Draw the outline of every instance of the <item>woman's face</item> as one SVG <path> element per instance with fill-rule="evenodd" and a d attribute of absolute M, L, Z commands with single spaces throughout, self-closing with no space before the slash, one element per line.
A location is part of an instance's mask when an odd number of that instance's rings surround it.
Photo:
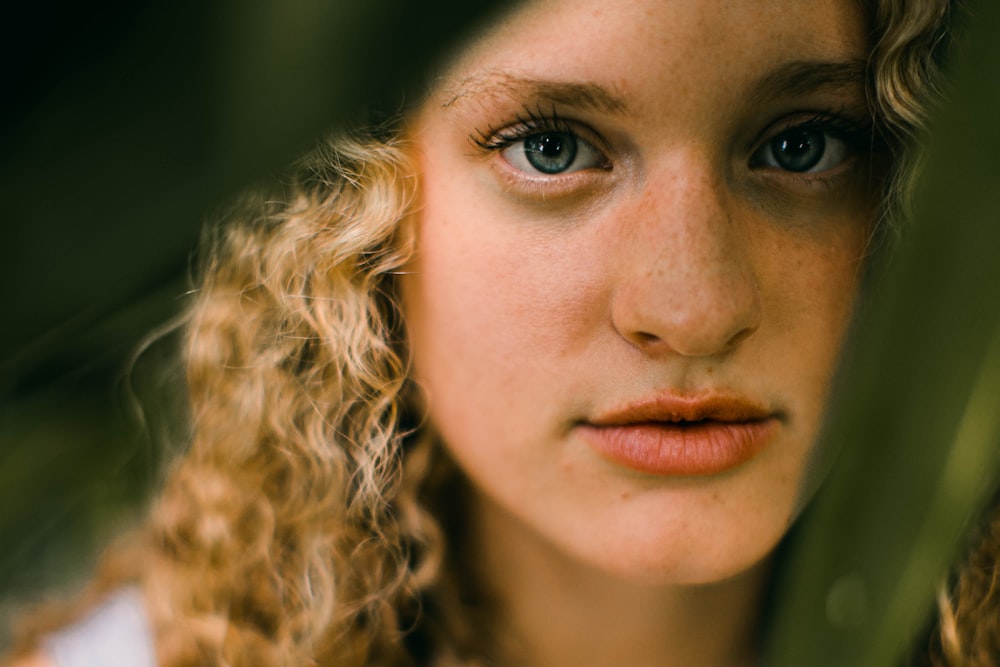
<path fill-rule="evenodd" d="M 487 506 L 506 517 L 508 529 L 539 540 L 560 555 L 636 581 L 687 584 L 723 580 L 760 562 L 784 534 L 799 506 L 839 347 L 850 319 L 873 211 L 869 121 L 863 79 L 867 29 L 855 0 L 701 0 L 546 0 L 529 3 L 510 15 L 462 56 L 423 105 L 412 127 L 422 178 L 422 205 L 418 217 L 418 254 L 401 285 L 417 380 L 425 388 L 431 421 Z"/>

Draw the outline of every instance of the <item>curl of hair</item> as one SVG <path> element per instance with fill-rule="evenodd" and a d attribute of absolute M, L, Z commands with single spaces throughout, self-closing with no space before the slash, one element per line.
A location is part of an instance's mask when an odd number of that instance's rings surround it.
<path fill-rule="evenodd" d="M 402 329 L 392 282 L 412 253 L 406 220 L 414 197 L 414 175 L 401 144 L 390 139 L 354 136 L 330 141 L 301 163 L 284 199 L 249 198 L 215 235 L 188 329 L 186 360 L 193 428 L 191 446 L 169 474 L 149 525 L 150 560 L 146 561 L 143 584 L 156 637 L 159 663 L 165 667 L 200 664 L 281 665 L 393 663 L 400 625 L 399 613 L 409 605 L 426 574 L 435 533 L 411 496 L 400 495 L 402 433 L 398 425 L 404 407 L 407 371 Z"/>
<path fill-rule="evenodd" d="M 939 617 L 936 634 L 931 639 L 931 664 L 937 667 L 989 667 L 1000 664 L 1000 516 L 995 503 L 975 535 L 972 547 L 957 572 L 950 592 L 943 588 L 938 595 Z"/>
<path fill-rule="evenodd" d="M 869 58 L 869 100 L 878 130 L 888 145 L 890 156 L 882 205 L 883 231 L 899 234 L 901 222 L 912 216 L 914 192 L 921 170 L 928 120 L 946 96 L 947 87 L 944 67 L 950 56 L 955 9 L 953 0 L 875 0 L 867 2 L 874 42 Z"/>

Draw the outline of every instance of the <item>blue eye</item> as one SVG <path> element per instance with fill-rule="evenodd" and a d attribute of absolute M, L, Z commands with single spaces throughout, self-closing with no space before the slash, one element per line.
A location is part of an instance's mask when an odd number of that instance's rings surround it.
<path fill-rule="evenodd" d="M 848 158 L 848 147 L 846 141 L 833 135 L 819 127 L 800 126 L 781 132 L 765 143 L 752 155 L 752 166 L 764 166 L 797 173 L 816 173 L 830 170 L 842 164 Z"/>
<path fill-rule="evenodd" d="M 512 142 L 502 150 L 503 157 L 514 167 L 526 172 L 535 172 L 547 175 L 569 173 L 599 166 L 604 162 L 603 156 L 594 147 L 571 132 L 559 131 L 549 131 L 534 133 Z"/>

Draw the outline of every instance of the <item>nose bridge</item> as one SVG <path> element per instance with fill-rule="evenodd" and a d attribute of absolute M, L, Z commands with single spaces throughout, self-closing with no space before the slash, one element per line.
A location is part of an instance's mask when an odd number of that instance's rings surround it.
<path fill-rule="evenodd" d="M 722 353 L 755 330 L 761 322 L 761 302 L 747 242 L 735 216 L 737 212 L 725 179 L 706 156 L 689 153 L 650 173 L 637 194 L 629 246 L 613 308 L 616 330 L 631 343 L 651 353 L 668 349 L 686 356 L 709 356 Z"/>

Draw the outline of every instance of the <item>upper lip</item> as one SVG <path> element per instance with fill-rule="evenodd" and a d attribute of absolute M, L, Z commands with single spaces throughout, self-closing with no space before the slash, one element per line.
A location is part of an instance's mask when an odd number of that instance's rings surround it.
<path fill-rule="evenodd" d="M 695 395 L 684 395 L 670 393 L 636 401 L 600 414 L 586 422 L 596 426 L 620 426 L 647 423 L 676 423 L 705 421 L 734 422 L 746 422 L 757 421 L 780 416 L 757 401 L 735 394 L 725 393 L 711 393 Z"/>

